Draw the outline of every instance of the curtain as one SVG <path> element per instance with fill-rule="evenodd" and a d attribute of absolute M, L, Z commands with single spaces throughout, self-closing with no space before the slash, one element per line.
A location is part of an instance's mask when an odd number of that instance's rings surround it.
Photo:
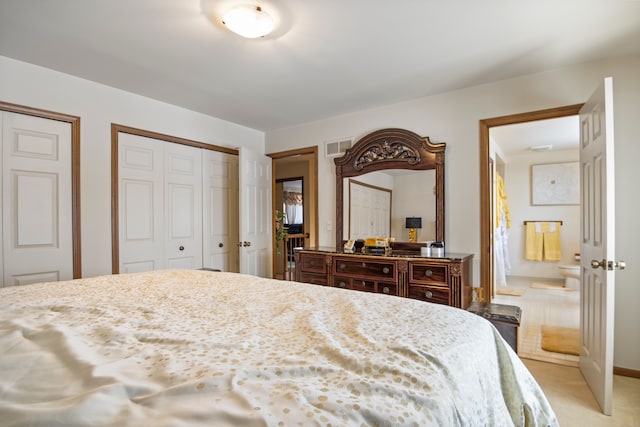
<path fill-rule="evenodd" d="M 302 197 L 302 193 L 296 192 L 284 191 L 283 196 L 284 211 L 286 215 L 285 222 L 287 224 L 303 224 L 303 212 Z"/>

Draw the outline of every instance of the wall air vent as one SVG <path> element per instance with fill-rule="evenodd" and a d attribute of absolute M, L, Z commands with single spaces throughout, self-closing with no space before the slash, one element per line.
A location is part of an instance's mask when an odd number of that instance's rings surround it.
<path fill-rule="evenodd" d="M 352 143 L 352 139 L 340 139 L 342 140 L 329 141 L 325 142 L 325 157 L 335 157 L 343 155 L 346 151 L 346 150 L 350 148 Z"/>

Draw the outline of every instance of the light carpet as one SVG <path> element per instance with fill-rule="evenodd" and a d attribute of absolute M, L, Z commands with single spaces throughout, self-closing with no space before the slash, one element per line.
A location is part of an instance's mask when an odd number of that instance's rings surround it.
<path fill-rule="evenodd" d="M 545 289 L 550 289 L 566 291 L 572 291 L 573 289 L 564 286 L 560 284 L 553 284 L 537 282 L 532 282 L 530 286 L 532 287 L 530 288 Z"/>
<path fill-rule="evenodd" d="M 522 296 L 525 292 L 525 288 L 513 287 L 496 287 L 496 293 L 500 295 L 518 296 Z"/>
<path fill-rule="evenodd" d="M 577 355 L 579 355 L 580 344 L 579 329 L 556 326 L 542 325 L 541 330 L 542 337 L 541 346 L 543 350 L 558 353 Z"/>

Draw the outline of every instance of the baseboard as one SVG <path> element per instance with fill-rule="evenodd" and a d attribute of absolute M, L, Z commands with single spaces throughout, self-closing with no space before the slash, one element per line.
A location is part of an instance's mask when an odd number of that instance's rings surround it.
<path fill-rule="evenodd" d="M 616 367 L 614 365 L 613 371 L 615 375 L 617 375 L 636 378 L 640 378 L 640 371 L 626 368 Z"/>

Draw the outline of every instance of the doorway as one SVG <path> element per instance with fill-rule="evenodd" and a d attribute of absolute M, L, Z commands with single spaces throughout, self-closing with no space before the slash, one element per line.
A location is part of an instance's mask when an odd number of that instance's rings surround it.
<path fill-rule="evenodd" d="M 542 336 L 540 332 L 545 314 L 545 298 L 536 294 L 545 292 L 538 289 L 523 289 L 534 286 L 534 281 L 525 279 L 514 278 L 506 289 L 521 294 L 524 290 L 525 296 L 515 296 L 497 295 L 496 276 L 505 274 L 496 264 L 496 259 L 500 260 L 500 248 L 496 246 L 496 239 L 500 231 L 496 227 L 496 207 L 494 203 L 494 186 L 500 172 L 504 172 L 504 164 L 500 155 L 492 151 L 491 132 L 508 125 L 524 124 L 528 125 L 544 120 L 569 117 L 578 115 L 582 104 L 493 118 L 480 121 L 481 219 L 481 255 L 480 264 L 481 288 L 478 296 L 482 301 L 527 306 L 527 319 L 523 319 L 520 347 L 526 357 L 537 358 L 575 366 L 577 365 L 576 356 L 544 351 L 541 344 Z M 524 252 L 526 220 L 555 220 L 555 217 L 519 218 L 517 223 L 512 223 L 513 228 L 522 228 L 522 233 L 515 233 L 521 239 L 517 242 L 508 242 L 509 251 Z M 527 170 L 525 178 L 527 199 L 529 194 L 529 166 L 526 166 Z M 525 336 L 525 330 L 532 331 L 537 328 L 538 333 Z M 527 209 L 528 214 L 538 213 L 538 211 Z M 555 264 L 545 267 L 554 269 L 553 275 L 555 275 Z M 565 302 L 575 304 L 574 298 Z M 542 284 L 550 283 L 546 280 L 538 282 Z M 579 225 L 577 241 L 579 241 Z M 570 323 L 572 319 L 564 319 Z M 567 293 L 564 297 L 571 298 Z M 574 215 L 579 218 L 579 213 Z M 506 284 L 501 280 L 501 285 Z M 530 268 L 540 268 L 536 266 Z"/>
<path fill-rule="evenodd" d="M 519 306 L 523 313 L 518 334 L 518 355 L 525 358 L 577 367 L 579 350 L 580 300 L 579 279 L 565 279 L 562 272 L 571 271 L 579 275 L 579 263 L 575 258 L 580 251 L 580 231 L 579 116 L 561 117 L 492 127 L 490 131 L 491 159 L 494 163 L 493 169 L 494 211 L 493 265 L 494 303 Z M 542 233 L 543 229 L 553 229 L 553 233 Z M 545 243 L 538 245 L 534 235 L 541 237 L 539 243 Z M 554 172 L 554 178 L 550 179 L 550 172 Z M 540 227 L 540 234 L 534 231 Z"/>
<path fill-rule="evenodd" d="M 296 219 L 295 235 L 304 235 L 304 248 L 312 248 L 317 246 L 318 226 L 318 182 L 317 175 L 318 161 L 317 146 L 298 149 L 268 154 L 272 158 L 273 168 L 273 181 L 272 185 L 273 209 L 272 219 L 273 229 L 273 255 L 273 277 L 281 279 L 286 277 L 293 279 L 295 275 L 293 269 L 293 263 L 287 275 L 284 271 L 284 256 L 282 242 L 276 240 L 276 225 L 278 221 L 278 207 L 282 205 L 283 182 L 301 181 L 302 186 L 301 191 L 303 195 L 300 208 L 302 215 L 302 220 Z"/>
<path fill-rule="evenodd" d="M 568 106 L 517 114 L 486 119 L 480 121 L 480 232 L 481 245 L 480 250 L 480 271 L 481 287 L 479 298 L 483 301 L 489 302 L 495 297 L 495 272 L 493 268 L 495 260 L 494 245 L 494 223 L 492 198 L 493 178 L 493 168 L 491 152 L 490 135 L 491 128 L 499 126 L 530 122 L 541 120 L 578 115 L 583 104 L 576 104 Z"/>

